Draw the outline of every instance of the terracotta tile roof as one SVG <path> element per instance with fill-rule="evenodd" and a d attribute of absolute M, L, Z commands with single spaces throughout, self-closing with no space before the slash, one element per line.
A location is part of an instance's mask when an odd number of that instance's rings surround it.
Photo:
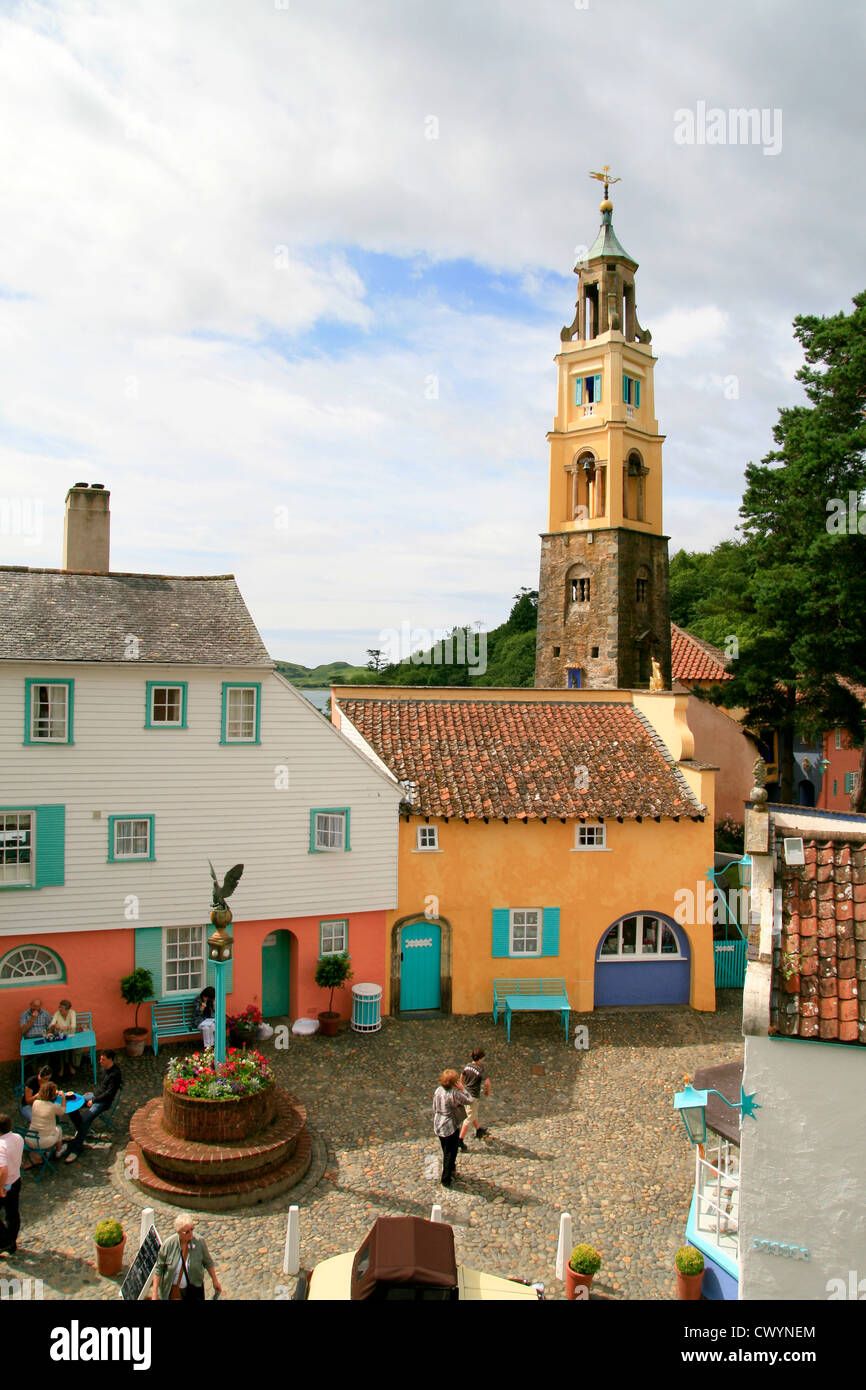
<path fill-rule="evenodd" d="M 782 927 L 780 944 L 774 951 L 771 1023 L 776 1032 L 792 1036 L 866 1044 L 866 994 L 858 980 L 858 967 L 866 977 L 866 838 L 831 837 L 804 839 L 805 866 L 782 866 Z"/>
<path fill-rule="evenodd" d="M 417 784 L 412 809 L 423 815 L 464 818 L 623 817 L 698 817 L 704 814 L 671 756 L 647 721 L 628 704 L 602 703 L 342 698 L 339 707 L 396 777 Z"/>
<path fill-rule="evenodd" d="M 727 668 L 729 662 L 724 652 L 672 623 L 671 628 L 672 658 L 672 679 L 685 683 L 697 681 L 708 681 L 717 682 L 732 678 Z"/>
<path fill-rule="evenodd" d="M 0 566 L 0 659 L 26 661 L 122 662 L 125 658 L 128 634 L 139 639 L 139 662 L 273 667 L 233 576 L 189 577 L 129 574 L 120 572 L 92 573 Z"/>

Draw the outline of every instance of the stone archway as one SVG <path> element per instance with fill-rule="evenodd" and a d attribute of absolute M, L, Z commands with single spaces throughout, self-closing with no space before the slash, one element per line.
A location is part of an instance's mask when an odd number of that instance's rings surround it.
<path fill-rule="evenodd" d="M 422 910 L 399 918 L 392 926 L 390 942 L 390 1012 L 393 1017 L 400 1017 L 401 975 L 401 953 L 400 944 L 402 928 L 412 924 L 435 923 L 441 930 L 440 987 L 440 1011 L 444 1014 L 451 1014 L 452 988 L 452 926 L 447 918 L 441 917 L 429 919 Z"/>

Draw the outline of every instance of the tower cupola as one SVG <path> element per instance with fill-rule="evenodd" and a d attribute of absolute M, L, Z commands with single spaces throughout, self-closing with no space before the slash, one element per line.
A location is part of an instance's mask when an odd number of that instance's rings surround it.
<path fill-rule="evenodd" d="M 621 245 L 614 231 L 612 220 L 613 204 L 609 197 L 609 184 L 621 181 L 611 177 L 608 165 L 590 175 L 604 183 L 604 196 L 600 206 L 602 221 L 594 242 L 585 255 L 579 258 L 573 270 L 579 278 L 575 317 L 571 325 L 562 328 L 560 337 L 563 342 L 593 339 L 610 330 L 622 333 L 627 342 L 650 343 L 651 333 L 641 328 L 636 316 L 635 299 L 635 273 L 639 265 Z"/>

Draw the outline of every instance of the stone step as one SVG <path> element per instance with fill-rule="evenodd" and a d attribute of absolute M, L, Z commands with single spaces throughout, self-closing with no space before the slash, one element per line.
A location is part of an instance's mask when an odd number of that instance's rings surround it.
<path fill-rule="evenodd" d="M 137 1160 L 137 1175 L 133 1180 L 138 1189 L 153 1198 L 176 1206 L 202 1211 L 222 1211 L 251 1206 L 274 1199 L 295 1186 L 306 1175 L 312 1159 L 312 1138 L 305 1127 L 297 1137 L 294 1153 L 284 1162 L 264 1174 L 226 1175 L 222 1182 L 204 1187 L 197 1182 L 169 1181 L 155 1174 L 138 1145 L 131 1141 L 127 1147 L 125 1158 Z"/>

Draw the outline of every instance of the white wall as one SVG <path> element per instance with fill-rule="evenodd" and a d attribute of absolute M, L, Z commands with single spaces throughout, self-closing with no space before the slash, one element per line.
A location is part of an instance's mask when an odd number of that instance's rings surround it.
<path fill-rule="evenodd" d="M 231 905 L 238 920 L 391 909 L 397 905 L 398 788 L 381 774 L 300 695 L 270 670 L 163 667 L 9 663 L 0 670 L 0 805 L 62 804 L 66 806 L 66 886 L 0 893 L 0 934 L 198 924 L 210 903 L 209 858 L 220 876 L 239 861 L 246 869 Z M 25 681 L 26 676 L 74 678 L 74 746 L 23 746 Z M 261 744 L 220 746 L 222 681 L 262 682 Z M 108 863 L 108 815 L 155 815 L 155 863 Z M 146 681 L 188 681 L 188 729 L 145 729 Z M 309 853 L 310 808 L 350 807 L 350 853 Z M 140 899 L 140 917 L 134 921 L 124 916 L 126 898 L 133 893 Z M 275 787 L 282 766 L 288 767 L 288 790 Z"/>
<path fill-rule="evenodd" d="M 755 1120 L 743 1119 L 741 1153 L 740 1298 L 827 1300 L 827 1281 L 841 1278 L 847 1287 L 851 1270 L 863 1281 L 862 1297 L 866 1292 L 866 1048 L 771 1037 L 746 1037 L 744 1087 L 762 1105 Z M 754 1238 L 809 1248 L 808 1262 L 752 1249 Z"/>

